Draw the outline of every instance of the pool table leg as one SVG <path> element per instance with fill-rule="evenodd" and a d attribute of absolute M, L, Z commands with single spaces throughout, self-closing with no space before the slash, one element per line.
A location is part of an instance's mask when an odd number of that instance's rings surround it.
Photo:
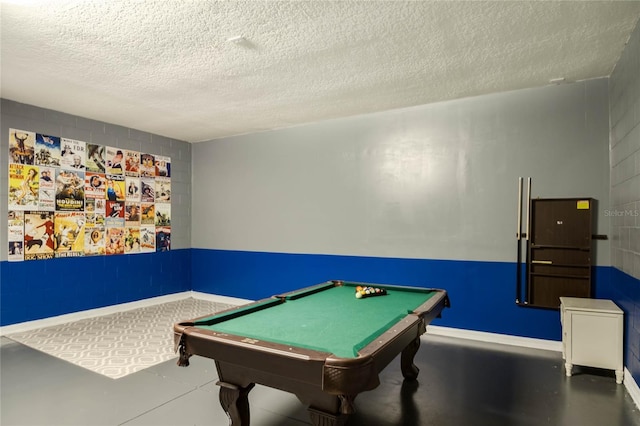
<path fill-rule="evenodd" d="M 416 380 L 420 369 L 414 364 L 414 358 L 420 346 L 420 337 L 418 336 L 415 340 L 408 345 L 401 353 L 401 370 L 403 375 L 405 379 L 412 380 Z"/>
<path fill-rule="evenodd" d="M 308 410 L 312 425 L 315 426 L 344 426 L 349 416 L 341 413 L 335 414 L 328 413 L 320 410 L 309 407 Z"/>
<path fill-rule="evenodd" d="M 250 415 L 248 398 L 248 394 L 256 384 L 252 383 L 245 387 L 241 387 L 230 383 L 220 381 L 216 383 L 220 387 L 219 398 L 222 407 L 227 414 L 230 420 L 229 426 L 249 426 L 250 422 Z"/>

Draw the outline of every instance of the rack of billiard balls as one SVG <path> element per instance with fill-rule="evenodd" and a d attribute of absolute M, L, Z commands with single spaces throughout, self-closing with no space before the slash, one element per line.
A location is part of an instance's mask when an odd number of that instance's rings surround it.
<path fill-rule="evenodd" d="M 387 295 L 387 291 L 385 289 L 370 287 L 360 286 L 356 286 L 355 297 L 359 299 L 362 298 L 381 296 Z"/>

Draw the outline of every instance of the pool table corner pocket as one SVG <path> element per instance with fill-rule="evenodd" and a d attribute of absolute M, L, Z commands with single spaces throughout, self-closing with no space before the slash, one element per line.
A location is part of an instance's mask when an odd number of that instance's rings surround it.
<path fill-rule="evenodd" d="M 323 370 L 323 378 L 322 387 L 325 392 L 337 395 L 344 395 L 357 394 L 361 392 L 374 389 L 380 384 L 377 367 L 372 357 L 366 356 L 348 359 L 346 358 L 327 358 Z"/>

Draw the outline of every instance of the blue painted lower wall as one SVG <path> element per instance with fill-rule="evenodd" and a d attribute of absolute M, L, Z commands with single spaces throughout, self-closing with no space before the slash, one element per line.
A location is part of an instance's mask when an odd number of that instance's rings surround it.
<path fill-rule="evenodd" d="M 521 307 L 515 305 L 515 263 L 503 262 L 459 261 L 363 257 L 347 256 L 291 254 L 193 249 L 192 258 L 193 290 L 249 299 L 260 299 L 274 294 L 333 279 L 440 288 L 447 290 L 451 298 L 452 308 L 445 311 L 442 318 L 432 324 L 443 326 L 559 341 L 562 337 L 558 311 Z M 595 281 L 601 286 L 607 287 L 610 267 L 598 267 L 596 271 Z"/>
<path fill-rule="evenodd" d="M 613 300 L 624 312 L 625 318 L 624 343 L 625 341 L 624 362 L 625 366 L 633 376 L 636 383 L 640 383 L 640 280 L 630 276 L 614 267 L 611 268 L 610 284 L 607 288 L 597 294 L 599 297 Z"/>
<path fill-rule="evenodd" d="M 434 324 L 443 326 L 559 341 L 562 337 L 558 311 L 515 306 L 515 263 L 493 262 L 384 258 L 349 256 L 293 254 L 195 249 L 183 249 L 167 252 L 121 256 L 102 256 L 26 262 L 0 262 L 0 326 L 13 324 L 191 290 L 246 299 L 258 299 L 331 279 L 442 288 L 449 292 L 452 305 Z M 640 281 L 612 267 L 597 267 L 595 273 L 596 297 L 614 300 L 625 311 L 625 364 L 636 380 L 640 383 Z"/>
<path fill-rule="evenodd" d="M 191 290 L 191 249 L 156 253 L 131 255 L 85 257 L 19 262 L 0 262 L 0 322 L 2 326 L 118 304 Z"/>

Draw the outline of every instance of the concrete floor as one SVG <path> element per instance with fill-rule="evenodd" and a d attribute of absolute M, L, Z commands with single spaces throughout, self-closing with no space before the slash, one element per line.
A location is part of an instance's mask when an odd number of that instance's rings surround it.
<path fill-rule="evenodd" d="M 576 367 L 574 377 L 566 378 L 560 353 L 480 343 L 438 336 L 426 336 L 415 360 L 421 371 L 417 382 L 403 383 L 397 358 L 382 373 L 381 386 L 356 398 L 356 412 L 347 424 L 354 426 L 485 426 L 549 425 L 604 426 L 640 426 L 640 413 L 623 385 L 616 385 L 613 372 Z M 228 420 L 219 403 L 214 362 L 208 359 L 192 356 L 190 368 L 180 368 L 170 361 L 117 380 L 110 379 L 1 337 L 0 342 L 0 425 L 5 426 L 29 425 L 66 426 L 120 425 L 137 426 L 228 425 Z M 310 424 L 305 407 L 293 395 L 257 385 L 250 395 L 252 426 L 298 426 Z"/>

